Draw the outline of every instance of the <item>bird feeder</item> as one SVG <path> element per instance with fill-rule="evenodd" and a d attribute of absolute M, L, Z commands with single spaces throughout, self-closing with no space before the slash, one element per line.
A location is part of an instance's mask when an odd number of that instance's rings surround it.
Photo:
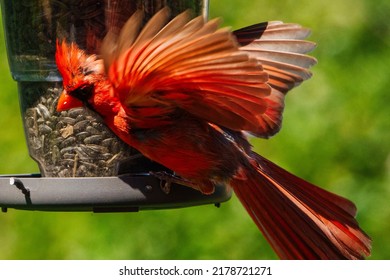
<path fill-rule="evenodd" d="M 39 166 L 40 174 L 5 176 L 0 176 L 0 205 L 4 211 L 8 208 L 53 211 L 91 211 L 100 212 L 133 211 L 149 209 L 174 208 L 212 203 L 218 204 L 229 199 L 232 192 L 223 186 L 217 187 L 213 195 L 203 195 L 197 191 L 179 184 L 173 184 L 168 192 L 163 187 L 167 183 L 151 174 L 151 172 L 171 172 L 165 168 L 145 158 L 114 135 L 104 124 L 98 115 L 87 108 L 76 108 L 62 112 L 56 112 L 57 101 L 62 89 L 62 78 L 58 71 L 54 58 L 57 38 L 65 38 L 76 43 L 88 53 L 99 53 L 99 47 L 107 31 L 113 28 L 120 29 L 129 17 L 138 9 L 143 9 L 147 20 L 165 5 L 170 6 L 172 17 L 190 8 L 196 16 L 202 14 L 207 17 L 208 0 L 83 0 L 79 1 L 71 0 L 0 0 L 9 63 L 13 79 L 17 82 L 22 117 L 29 153 Z"/>

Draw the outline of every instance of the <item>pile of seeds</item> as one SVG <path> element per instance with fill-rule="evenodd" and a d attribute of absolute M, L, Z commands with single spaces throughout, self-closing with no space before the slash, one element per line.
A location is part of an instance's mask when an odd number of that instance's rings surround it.
<path fill-rule="evenodd" d="M 39 163 L 43 176 L 64 177 L 114 176 L 118 174 L 119 164 L 122 162 L 131 161 L 136 152 L 114 135 L 102 122 L 99 116 L 87 108 L 75 108 L 68 111 L 56 112 L 57 101 L 60 91 L 56 83 L 22 83 L 23 95 L 31 97 L 25 100 L 23 115 L 27 140 L 29 144 L 30 155 Z M 46 88 L 46 92 L 42 92 L 46 85 L 52 85 Z"/>

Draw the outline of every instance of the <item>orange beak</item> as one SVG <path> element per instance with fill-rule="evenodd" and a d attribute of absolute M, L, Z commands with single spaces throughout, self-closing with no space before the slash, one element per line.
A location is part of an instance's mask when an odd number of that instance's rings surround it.
<path fill-rule="evenodd" d="M 83 102 L 69 94 L 64 90 L 61 94 L 58 101 L 57 107 L 57 111 L 59 112 L 71 109 L 71 108 L 82 107 L 84 106 Z"/>

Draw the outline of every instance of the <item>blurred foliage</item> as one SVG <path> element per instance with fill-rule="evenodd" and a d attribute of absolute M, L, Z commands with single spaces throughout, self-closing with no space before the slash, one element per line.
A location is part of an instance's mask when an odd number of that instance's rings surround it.
<path fill-rule="evenodd" d="M 386 0 L 300 1 L 284 0 L 274 1 L 210 0 L 210 17 L 222 17 L 224 25 L 231 26 L 235 29 L 257 22 L 271 20 L 282 20 L 286 22 L 297 22 L 312 29 L 311 39 L 319 44 L 313 55 L 320 61 L 313 69 L 314 77 L 287 96 L 283 130 L 276 136 L 268 140 L 253 139 L 253 144 L 258 152 L 292 172 L 314 183 L 353 200 L 358 207 L 358 219 L 360 224 L 373 239 L 373 250 L 371 259 L 390 259 L 390 148 L 389 90 L 390 86 L 390 2 Z M 272 259 L 276 257 L 235 197 L 218 209 L 212 206 L 206 206 L 174 210 L 119 214 L 63 213 L 54 213 L 19 211 L 10 209 L 8 213 L 0 215 L 0 259 Z M 25 142 L 18 103 L 16 83 L 11 79 L 6 59 L 3 29 L 0 33 L 0 126 L 2 130 L 0 141 L 0 174 L 38 172 L 36 164 L 29 158 Z"/>

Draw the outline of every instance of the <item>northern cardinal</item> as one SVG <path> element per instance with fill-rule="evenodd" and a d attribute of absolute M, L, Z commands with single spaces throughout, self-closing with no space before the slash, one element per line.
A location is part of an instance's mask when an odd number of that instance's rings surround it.
<path fill-rule="evenodd" d="M 232 32 L 227 28 L 219 28 L 219 21 L 215 19 L 207 22 L 201 17 L 191 18 L 189 12 L 185 12 L 170 20 L 169 11 L 166 7 L 154 15 L 143 28 L 143 11 L 138 11 L 133 14 L 118 34 L 108 33 L 102 44 L 100 55 L 88 55 L 74 43 L 57 40 L 56 62 L 63 79 L 63 91 L 58 102 L 58 111 L 67 110 L 74 107 L 87 106 L 102 116 L 106 125 L 124 141 L 150 159 L 174 171 L 174 175 L 164 176 L 207 194 L 212 193 L 216 184 L 225 184 L 231 187 L 269 243 L 281 259 L 362 259 L 370 255 L 371 240 L 359 227 L 355 219 L 356 207 L 351 201 L 315 186 L 293 175 L 252 151 L 246 134 L 267 138 L 280 130 L 285 93 L 312 75 L 307 69 L 317 61 L 306 54 L 314 48 L 314 44 L 304 40 L 310 32 L 296 24 L 285 24 L 281 22 L 269 22 L 257 24 Z"/>

